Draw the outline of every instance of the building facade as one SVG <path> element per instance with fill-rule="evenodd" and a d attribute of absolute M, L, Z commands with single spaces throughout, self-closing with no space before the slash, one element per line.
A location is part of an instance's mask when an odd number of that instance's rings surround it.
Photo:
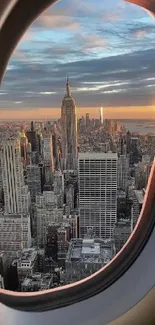
<path fill-rule="evenodd" d="M 137 222 L 138 218 L 140 214 L 144 199 L 145 192 L 144 188 L 143 190 L 134 190 L 133 192 L 133 196 L 132 201 L 133 199 L 132 215 L 132 221 L 131 219 L 132 225 L 132 230 L 133 230 Z"/>
<path fill-rule="evenodd" d="M 4 194 L 5 212 L 8 214 L 17 214 L 22 212 L 22 206 L 21 189 L 24 184 L 23 170 L 22 161 L 21 163 L 20 141 L 17 139 L 12 139 L 14 138 L 3 141 L 1 150 L 2 168 L 2 178 Z"/>
<path fill-rule="evenodd" d="M 120 250 L 124 245 L 128 239 L 131 233 L 131 220 L 129 220 L 121 219 L 121 220 L 117 222 L 114 228 L 114 239 L 115 249 L 115 253 L 118 253 Z"/>
<path fill-rule="evenodd" d="M 8 258 L 15 258 L 16 256 L 17 251 L 21 251 L 20 250 L 29 248 L 31 245 L 31 230 L 30 219 L 30 215 L 21 215 L 17 214 L 19 215 L 6 215 L 0 216 L 0 250 L 2 250 L 6 253 Z"/>
<path fill-rule="evenodd" d="M 111 238 L 113 233 L 113 228 L 116 221 L 117 211 L 117 154 L 113 153 L 98 153 L 79 153 L 79 219 L 79 223 L 80 237 L 84 237 L 89 227 L 93 229 L 95 237 L 103 238 L 104 239 Z"/>
<path fill-rule="evenodd" d="M 118 160 L 118 188 L 126 191 L 127 187 L 127 183 L 129 167 L 129 159 L 124 155 L 120 155 L 119 159 Z"/>
<path fill-rule="evenodd" d="M 66 90 L 66 94 L 63 99 L 61 109 L 61 117 L 62 137 L 62 150 L 63 168 L 69 170 L 73 170 L 77 168 L 77 122 L 76 109 L 75 102 L 71 95 L 69 82 L 67 77 Z"/>
<path fill-rule="evenodd" d="M 32 203 L 33 201 L 34 203 L 36 199 L 36 195 L 41 194 L 41 171 L 39 166 L 37 165 L 28 165 L 26 169 L 27 175 L 27 183 L 31 196 Z"/>
<path fill-rule="evenodd" d="M 47 183 L 51 183 L 53 179 L 54 166 L 53 149 L 52 135 L 49 133 L 45 133 L 43 139 L 43 156 L 44 160 L 45 174 L 45 182 Z"/>

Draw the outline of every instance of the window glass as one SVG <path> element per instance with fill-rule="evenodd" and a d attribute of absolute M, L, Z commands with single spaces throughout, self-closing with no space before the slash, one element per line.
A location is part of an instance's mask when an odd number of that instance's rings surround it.
<path fill-rule="evenodd" d="M 0 286 L 10 290 L 28 292 L 52 288 L 74 282 L 88 276 L 107 264 L 119 251 L 128 239 L 136 224 L 143 204 L 145 192 L 155 152 L 154 89 L 155 85 L 154 70 L 154 30 L 150 16 L 139 8 L 128 3 L 114 0 L 105 1 L 95 0 L 67 0 L 56 3 L 40 16 L 22 38 L 16 49 L 8 66 L 5 78 L 0 91 L 0 108 L 1 112 L 0 129 L 0 276 L 4 280 Z"/>

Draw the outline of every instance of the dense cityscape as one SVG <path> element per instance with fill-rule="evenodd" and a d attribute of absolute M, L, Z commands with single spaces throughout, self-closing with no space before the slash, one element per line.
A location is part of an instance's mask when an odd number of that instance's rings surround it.
<path fill-rule="evenodd" d="M 45 290 L 77 281 L 90 275 L 108 263 L 119 251 L 128 239 L 136 224 L 143 202 L 145 192 L 155 152 L 155 135 L 150 133 L 146 135 L 128 131 L 123 124 L 115 120 L 108 120 L 104 115 L 104 106 L 98 109 L 98 118 L 91 118 L 90 113 L 77 119 L 75 102 L 72 96 L 69 81 L 67 77 L 66 86 L 66 92 L 61 104 L 61 118 L 56 121 L 17 121 L 1 122 L 0 127 L 0 254 L 0 288 L 23 292 Z"/>

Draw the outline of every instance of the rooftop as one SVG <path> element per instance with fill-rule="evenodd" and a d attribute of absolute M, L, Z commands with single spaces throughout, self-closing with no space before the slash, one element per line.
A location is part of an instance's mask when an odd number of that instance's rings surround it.
<path fill-rule="evenodd" d="M 27 278 L 26 277 L 22 283 L 23 292 L 24 291 L 33 291 L 34 289 L 38 291 L 49 289 L 51 285 L 53 278 L 52 274 L 48 273 L 44 274 L 35 272 L 32 277 Z"/>
<path fill-rule="evenodd" d="M 35 290 L 33 291 L 40 290 L 38 291 L 49 289 L 51 285 L 53 278 L 53 276 L 52 275 L 48 273 L 43 275 L 44 274 L 38 273 L 34 273 L 32 277 L 27 278 L 26 277 L 22 283 L 23 292 L 24 291 L 28 291 Z"/>
<path fill-rule="evenodd" d="M 104 241 L 100 239 L 73 239 L 70 241 L 68 253 L 67 255 L 66 262 L 71 262 L 92 263 L 99 263 L 106 264 L 112 259 L 113 255 L 112 241 Z"/>
<path fill-rule="evenodd" d="M 108 159 L 112 159 L 116 160 L 118 157 L 117 153 L 107 152 L 108 153 L 98 152 L 86 152 L 82 153 L 84 152 L 81 153 L 80 151 L 79 156 L 79 160 L 82 159 L 94 159 L 92 160 L 105 159 L 103 160 Z"/>
<path fill-rule="evenodd" d="M 139 203 L 140 204 L 142 204 L 144 199 L 144 194 L 143 190 L 134 190 L 134 192 Z"/>
<path fill-rule="evenodd" d="M 37 256 L 37 252 L 38 253 L 36 249 L 35 248 L 31 248 L 29 249 L 25 249 L 20 252 L 18 252 L 18 255 L 19 257 L 17 261 L 20 263 L 20 262 L 22 263 L 26 262 L 24 263 L 29 262 L 29 263 L 32 262 L 30 263 L 34 262 Z"/>

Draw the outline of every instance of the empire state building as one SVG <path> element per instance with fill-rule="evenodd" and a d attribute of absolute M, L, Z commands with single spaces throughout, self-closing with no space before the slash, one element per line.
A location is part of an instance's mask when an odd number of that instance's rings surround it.
<path fill-rule="evenodd" d="M 66 86 L 66 93 L 63 99 L 61 109 L 61 115 L 62 135 L 62 151 L 63 165 L 63 169 L 70 170 L 75 170 L 77 167 L 77 124 L 76 107 L 75 102 L 71 95 L 69 81 L 67 77 Z"/>

